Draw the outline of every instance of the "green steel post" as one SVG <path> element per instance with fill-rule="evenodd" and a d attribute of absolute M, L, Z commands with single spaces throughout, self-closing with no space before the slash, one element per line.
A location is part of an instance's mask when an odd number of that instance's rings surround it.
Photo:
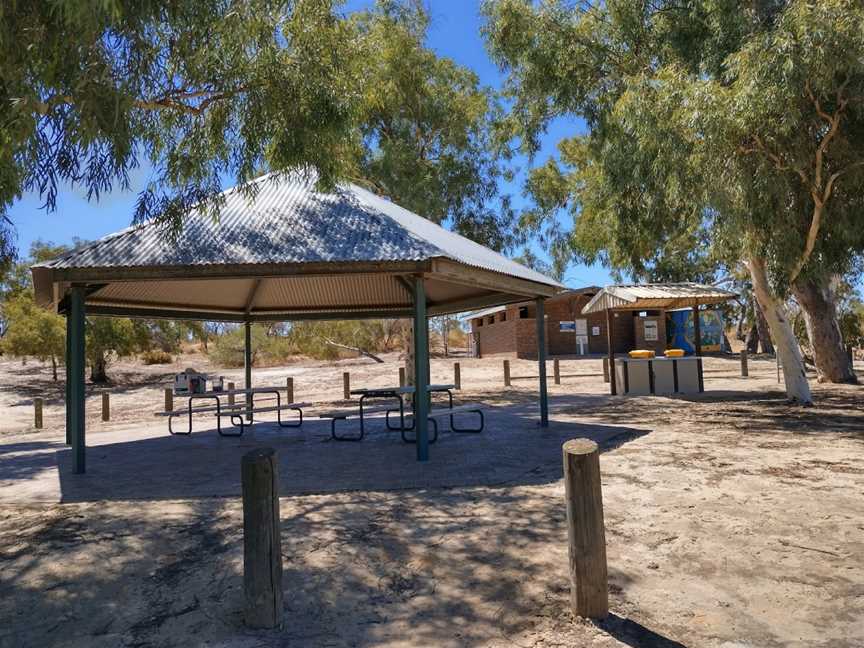
<path fill-rule="evenodd" d="M 85 408 L 85 288 L 78 286 L 72 286 L 69 297 L 70 305 L 68 315 L 69 353 L 68 357 L 70 385 L 67 404 L 69 427 L 71 434 L 73 465 L 73 473 L 82 474 L 86 472 Z"/>
<path fill-rule="evenodd" d="M 429 369 L 428 322 L 427 316 L 425 288 L 422 277 L 416 277 L 414 283 L 414 343 L 415 397 L 414 401 L 417 456 L 417 461 L 429 461 L 428 425 L 429 401 L 428 397 Z"/>
<path fill-rule="evenodd" d="M 546 358 L 545 323 L 544 304 L 544 298 L 536 298 L 536 319 L 538 352 L 539 374 L 540 408 L 540 427 L 548 427 L 548 396 L 547 391 Z"/>
<path fill-rule="evenodd" d="M 72 320 L 68 312 L 66 315 L 66 342 L 65 365 L 65 374 L 66 378 L 65 389 L 65 404 L 66 424 L 65 428 L 66 436 L 66 445 L 72 445 L 72 434 L 71 411 L 70 402 L 71 404 L 71 385 L 72 381 L 71 366 L 71 343 L 72 339 L 71 328 L 71 324 Z"/>
<path fill-rule="evenodd" d="M 251 341 L 251 323 L 247 321 L 244 325 L 245 329 L 244 361 L 245 383 L 245 389 L 250 390 L 252 386 L 251 374 L 252 368 Z M 246 393 L 246 420 L 252 423 L 253 419 L 252 406 L 253 408 L 253 398 L 251 393 Z"/>

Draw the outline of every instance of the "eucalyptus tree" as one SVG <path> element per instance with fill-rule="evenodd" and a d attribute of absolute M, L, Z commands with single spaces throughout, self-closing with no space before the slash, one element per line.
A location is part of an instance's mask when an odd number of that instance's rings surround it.
<path fill-rule="evenodd" d="M 553 117 L 570 114 L 585 117 L 590 133 L 561 142 L 559 157 L 536 170 L 528 186 L 538 207 L 527 215 L 527 227 L 543 227 L 564 208 L 572 214 L 575 226 L 559 235 L 559 249 L 601 259 L 613 266 L 633 268 L 656 253 L 687 249 L 688 238 L 718 262 L 731 266 L 744 261 L 783 362 L 788 397 L 808 404 L 812 400 L 801 357 L 785 308 L 785 295 L 801 284 L 841 270 L 861 246 L 859 190 L 864 149 L 859 133 L 864 82 L 864 8 L 850 0 L 741 3 L 724 0 L 680 2 L 620 0 L 569 3 L 498 0 L 485 3 L 489 50 L 506 71 L 514 105 L 508 122 L 529 152 L 536 146 L 537 136 Z"/>
<path fill-rule="evenodd" d="M 222 177 L 234 178 L 243 186 L 263 165 L 276 172 L 300 166 L 314 166 L 325 185 L 346 174 L 348 158 L 344 153 L 355 127 L 354 117 L 359 94 L 356 62 L 361 48 L 355 31 L 332 0 L 47 0 L 39 2 L 5 2 L 0 5 L 0 212 L 0 257 L 8 259 L 12 251 L 12 232 L 6 209 L 24 192 L 38 192 L 48 209 L 55 209 L 58 189 L 65 182 L 82 188 L 90 199 L 130 182 L 130 171 L 145 164 L 154 168 L 149 182 L 139 196 L 135 217 L 139 221 L 157 217 L 173 223 L 194 203 L 217 210 Z"/>

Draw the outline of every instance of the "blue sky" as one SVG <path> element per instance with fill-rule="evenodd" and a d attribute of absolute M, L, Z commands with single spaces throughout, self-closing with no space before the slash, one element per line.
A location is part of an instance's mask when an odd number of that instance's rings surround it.
<path fill-rule="evenodd" d="M 98 202 L 87 202 L 85 193 L 66 187 L 58 193 L 56 211 L 49 213 L 40 207 L 42 202 L 38 195 L 28 194 L 10 208 L 10 215 L 17 229 L 17 247 L 25 255 L 32 242 L 40 240 L 56 243 L 71 243 L 74 238 L 95 239 L 123 228 L 130 224 L 137 193 L 148 179 L 149 169 L 143 168 L 132 174 L 130 191 L 116 191 L 102 195 Z M 427 0 L 426 5 L 431 13 L 431 24 L 427 44 L 438 53 L 474 70 L 485 85 L 499 88 L 503 77 L 486 54 L 480 32 L 479 1 L 449 0 Z M 565 283 L 574 286 L 611 283 L 611 278 L 603 267 L 572 264 L 565 276 Z M 543 148 L 535 160 L 539 163 L 555 152 L 555 145 L 560 138 L 575 133 L 585 127 L 577 121 L 569 122 L 562 120 L 553 124 L 543 141 Z M 512 183 L 504 184 L 501 189 L 513 197 L 514 205 L 518 207 L 526 204 L 521 187 L 528 161 L 523 158 L 514 160 L 514 164 L 524 170 Z M 355 0 L 347 4 L 346 10 L 350 11 L 369 4 L 361 0 Z M 546 257 L 542 249 L 534 245 L 534 252 L 542 258 Z"/>

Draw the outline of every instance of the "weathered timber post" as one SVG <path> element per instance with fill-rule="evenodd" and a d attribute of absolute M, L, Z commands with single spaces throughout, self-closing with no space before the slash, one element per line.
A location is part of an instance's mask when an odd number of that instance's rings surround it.
<path fill-rule="evenodd" d="M 461 368 L 459 362 L 454 362 L 454 382 L 456 390 L 461 390 Z"/>
<path fill-rule="evenodd" d="M 34 399 L 34 427 L 37 429 L 41 429 L 43 426 L 43 399 L 38 397 Z"/>
<path fill-rule="evenodd" d="M 603 378 L 605 383 L 610 383 L 609 361 L 609 357 L 603 357 Z"/>
<path fill-rule="evenodd" d="M 746 349 L 742 349 L 740 353 L 741 371 L 741 377 L 749 377 L 748 360 L 748 353 Z"/>
<path fill-rule="evenodd" d="M 244 541 L 244 568 L 245 624 L 252 628 L 274 628 L 282 624 L 283 610 L 281 536 L 278 490 L 278 456 L 274 448 L 260 448 L 247 453 L 242 457 L 241 468 Z"/>
<path fill-rule="evenodd" d="M 293 377 L 286 377 L 286 400 L 289 404 L 294 402 L 294 384 Z"/>
<path fill-rule="evenodd" d="M 399 386 L 401 387 L 405 387 L 406 383 L 406 369 L 403 365 L 402 367 L 399 367 Z"/>
<path fill-rule="evenodd" d="M 110 405 L 109 394 L 107 391 L 102 393 L 101 398 L 101 403 L 102 407 L 101 412 L 101 418 L 104 423 L 110 420 Z"/>
<path fill-rule="evenodd" d="M 345 400 L 350 400 L 351 396 L 350 391 L 350 372 L 343 372 L 343 396 Z"/>
<path fill-rule="evenodd" d="M 571 608 L 577 616 L 602 619 L 608 615 L 608 581 L 598 445 L 589 439 L 572 439 L 563 444 L 563 461 L 569 547 L 569 565 L 571 584 Z"/>
<path fill-rule="evenodd" d="M 504 383 L 505 386 L 511 386 L 510 364 L 509 360 L 504 359 L 503 363 Z"/>
<path fill-rule="evenodd" d="M 561 384 L 560 363 L 558 359 L 553 359 L 553 368 L 554 384 L 559 385 Z"/>
<path fill-rule="evenodd" d="M 235 388 L 235 382 L 228 382 L 228 389 L 229 392 L 228 397 L 228 405 L 235 405 L 235 394 L 231 393 Z"/>
<path fill-rule="evenodd" d="M 164 388 L 164 408 L 166 412 L 173 411 L 173 392 L 172 388 Z"/>

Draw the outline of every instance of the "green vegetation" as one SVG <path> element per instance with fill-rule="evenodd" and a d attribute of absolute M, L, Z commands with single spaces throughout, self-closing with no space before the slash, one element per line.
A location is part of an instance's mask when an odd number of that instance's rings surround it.
<path fill-rule="evenodd" d="M 573 260 L 598 261 L 638 277 L 712 276 L 714 268 L 746 266 L 784 365 L 788 397 L 806 403 L 812 399 L 784 300 L 792 291 L 811 320 L 808 330 L 819 337 L 817 364 L 828 379 L 854 380 L 839 338 L 832 297 L 826 289 L 830 275 L 847 272 L 864 246 L 860 225 L 864 152 L 862 144 L 864 81 L 860 63 L 864 54 L 864 7 L 852 0 L 767 2 L 751 4 L 711 0 L 688 2 L 618 0 L 603 2 L 492 0 L 485 3 L 487 44 L 494 58 L 508 74 L 506 89 L 514 104 L 505 124 L 529 154 L 537 151 L 539 135 L 556 116 L 577 116 L 585 119 L 590 132 L 560 141 L 558 156 L 533 171 L 527 187 L 535 205 L 522 218 L 523 229 L 546 240 L 559 266 Z M 816 287 L 820 299 L 802 299 L 808 283 Z M 573 227 L 562 226 L 561 213 L 568 214 Z"/>

